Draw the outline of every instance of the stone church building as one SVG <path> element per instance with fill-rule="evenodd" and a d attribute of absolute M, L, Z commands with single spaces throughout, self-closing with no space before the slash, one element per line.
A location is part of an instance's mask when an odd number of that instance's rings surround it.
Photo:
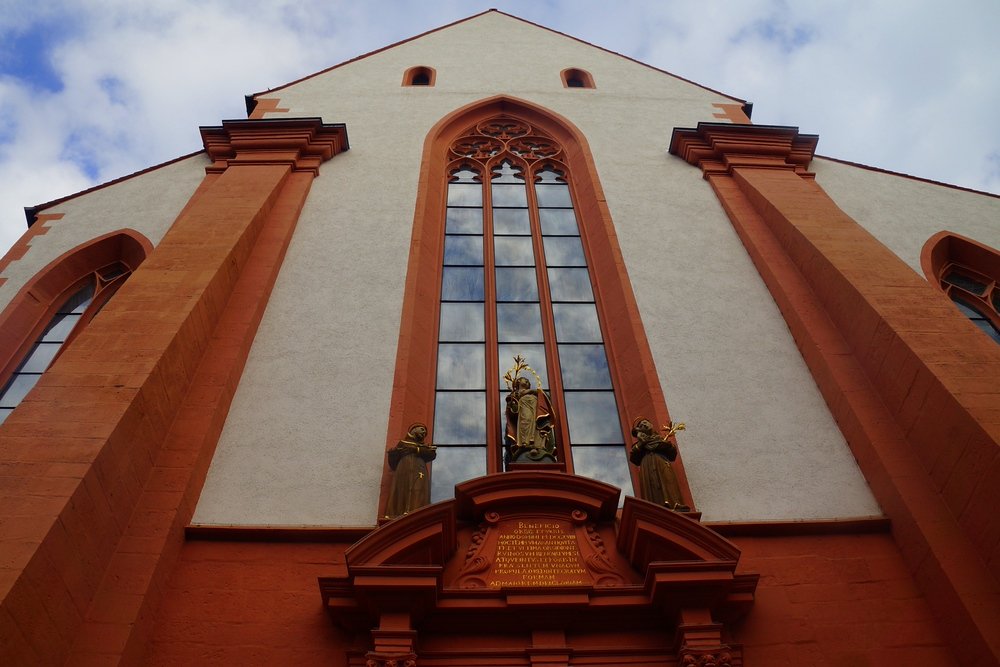
<path fill-rule="evenodd" d="M 205 150 L 31 209 L 27 232 L 0 263 L 0 665 L 314 665 L 364 667 L 496 667 L 983 666 L 1000 664 L 1000 197 L 815 155 L 818 136 L 751 122 L 748 102 L 494 9 L 247 98 L 248 118 L 200 128 Z M 503 56 L 481 45 L 503 41 Z"/>

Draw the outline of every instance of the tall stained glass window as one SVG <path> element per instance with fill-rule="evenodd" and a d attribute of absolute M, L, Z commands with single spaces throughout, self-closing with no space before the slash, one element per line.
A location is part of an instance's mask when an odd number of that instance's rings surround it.
<path fill-rule="evenodd" d="M 586 246 L 562 149 L 552 138 L 521 120 L 503 117 L 477 124 L 451 145 L 444 231 L 433 438 L 438 450 L 432 473 L 432 502 L 452 496 L 455 483 L 503 469 L 504 405 L 508 389 L 503 377 L 518 355 L 529 364 L 533 389 L 539 382 L 552 401 L 557 456 L 569 471 L 608 482 L 632 492 L 627 452 L 587 258 Z"/>

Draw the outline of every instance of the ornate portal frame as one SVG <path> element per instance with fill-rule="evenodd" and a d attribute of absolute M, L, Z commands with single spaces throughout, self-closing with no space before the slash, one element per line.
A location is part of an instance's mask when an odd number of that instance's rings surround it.
<path fill-rule="evenodd" d="M 346 551 L 347 577 L 319 578 L 322 599 L 335 624 L 354 637 L 356 649 L 348 655 L 351 667 L 407 667 L 497 665 L 619 665 L 742 666 L 742 647 L 731 642 L 730 625 L 750 609 L 759 575 L 736 573 L 740 550 L 698 521 L 698 514 L 681 514 L 629 496 L 617 514 L 618 488 L 593 480 L 566 474 L 538 472 L 513 472 L 478 478 L 456 486 L 456 498 L 423 508 L 382 526 Z"/>

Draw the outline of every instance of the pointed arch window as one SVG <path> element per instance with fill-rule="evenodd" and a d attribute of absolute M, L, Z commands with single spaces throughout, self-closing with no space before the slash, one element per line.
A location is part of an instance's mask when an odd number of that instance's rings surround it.
<path fill-rule="evenodd" d="M 101 309 L 132 272 L 124 263 L 117 262 L 88 275 L 81 284 L 58 308 L 32 346 L 27 355 L 13 373 L 0 394 L 0 424 L 11 413 L 59 355 L 66 344 L 72 340 Z"/>
<path fill-rule="evenodd" d="M 476 124 L 449 146 L 437 354 L 433 436 L 438 452 L 432 471 L 432 501 L 450 497 L 455 483 L 510 466 L 502 457 L 505 386 L 503 377 L 518 355 L 524 357 L 534 372 L 533 386 L 540 382 L 551 398 L 559 462 L 568 470 L 632 490 L 622 423 L 613 385 L 572 186 L 562 147 L 549 135 L 521 120 L 500 117 Z"/>
<path fill-rule="evenodd" d="M 152 249 L 149 241 L 131 229 L 105 235 L 67 252 L 40 271 L 11 301 L 0 316 L 0 327 L 4 332 L 4 345 L 0 347 L 0 382 L 4 382 L 0 397 L 0 423 L 6 420 L 44 373 L 72 341 L 102 309 Z"/>
<path fill-rule="evenodd" d="M 963 314 L 975 325 L 996 342 L 1000 344 L 1000 252 L 985 245 L 951 232 L 940 232 L 927 241 L 920 260 L 928 280 L 937 284 Z"/>

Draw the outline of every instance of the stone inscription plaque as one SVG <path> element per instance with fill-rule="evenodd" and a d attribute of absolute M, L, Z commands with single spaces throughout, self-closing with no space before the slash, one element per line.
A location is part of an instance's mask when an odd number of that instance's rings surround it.
<path fill-rule="evenodd" d="M 576 532 L 569 521 L 547 519 L 522 519 L 502 521 L 497 525 L 496 548 L 492 569 L 484 577 L 489 588 L 592 585 L 592 579 L 583 561 L 577 541 Z"/>

